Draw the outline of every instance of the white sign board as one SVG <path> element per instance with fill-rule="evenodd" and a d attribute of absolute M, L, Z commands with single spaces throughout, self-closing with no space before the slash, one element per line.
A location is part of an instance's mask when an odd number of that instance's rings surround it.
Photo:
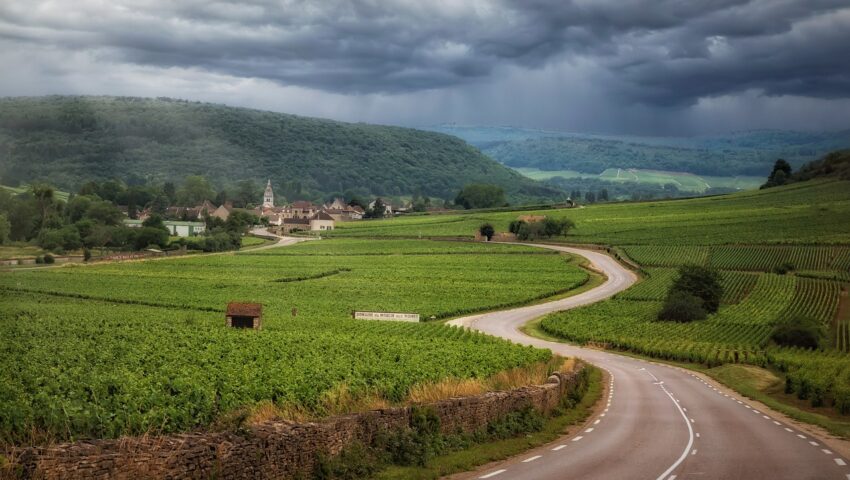
<path fill-rule="evenodd" d="M 390 320 L 395 321 L 418 322 L 420 321 L 420 315 L 413 313 L 373 312 L 355 311 L 353 314 L 353 318 L 357 319 L 374 320 Z"/>

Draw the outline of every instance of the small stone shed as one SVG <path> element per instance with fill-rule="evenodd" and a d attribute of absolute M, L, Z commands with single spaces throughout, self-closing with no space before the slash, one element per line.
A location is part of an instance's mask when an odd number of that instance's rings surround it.
<path fill-rule="evenodd" d="M 245 328 L 260 329 L 262 318 L 262 304 L 256 303 L 251 303 L 231 302 L 227 304 L 226 315 L 226 326 L 236 328 Z"/>

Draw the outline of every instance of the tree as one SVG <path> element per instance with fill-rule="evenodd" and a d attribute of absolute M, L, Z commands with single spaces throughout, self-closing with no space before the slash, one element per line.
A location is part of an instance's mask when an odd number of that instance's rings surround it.
<path fill-rule="evenodd" d="M 372 208 L 370 208 L 366 211 L 365 218 L 384 218 L 386 206 L 382 199 L 379 196 L 375 201 Z"/>
<path fill-rule="evenodd" d="M 176 188 L 173 182 L 165 182 L 162 189 L 163 193 L 166 197 L 166 204 L 168 205 L 173 204 L 176 200 L 177 196 L 176 195 Z"/>
<path fill-rule="evenodd" d="M 150 206 L 152 211 L 160 215 L 165 214 L 171 202 L 165 194 L 161 194 L 156 196 L 152 201 Z"/>
<path fill-rule="evenodd" d="M 515 234 L 519 234 L 520 231 L 526 223 L 525 221 L 521 220 L 515 220 L 510 222 L 509 227 L 509 232 Z"/>
<path fill-rule="evenodd" d="M 495 233 L 494 227 L 488 223 L 484 223 L 479 229 L 479 233 L 489 241 L 491 240 Z"/>
<path fill-rule="evenodd" d="M 224 224 L 225 230 L 232 232 L 244 233 L 253 225 L 258 222 L 255 216 L 243 211 L 236 210 L 231 212 Z"/>
<path fill-rule="evenodd" d="M 548 238 L 561 235 L 566 236 L 569 230 L 576 225 L 570 220 L 565 218 L 561 219 L 555 219 L 546 217 L 543 221 L 542 234 Z"/>
<path fill-rule="evenodd" d="M 760 187 L 761 189 L 784 185 L 788 180 L 792 173 L 792 168 L 788 162 L 783 159 L 778 159 L 775 163 L 771 173 L 768 178 L 767 182 Z"/>
<path fill-rule="evenodd" d="M 87 210 L 96 198 L 99 202 L 99 197 L 93 197 L 81 194 L 79 194 L 70 199 L 66 205 L 65 212 L 68 221 L 72 223 L 76 222 L 84 218 Z"/>
<path fill-rule="evenodd" d="M 84 217 L 92 220 L 98 223 L 106 225 L 117 225 L 121 224 L 123 214 L 119 208 L 109 201 L 101 200 L 92 201 L 86 210 Z"/>
<path fill-rule="evenodd" d="M 596 199 L 596 197 L 595 193 L 591 191 L 587 191 L 585 194 L 585 200 L 590 204 L 595 203 Z"/>
<path fill-rule="evenodd" d="M 165 229 L 150 227 L 142 227 L 135 230 L 134 248 L 137 250 L 141 250 L 149 246 L 154 245 L 164 248 L 168 244 L 169 238 L 169 232 Z"/>
<path fill-rule="evenodd" d="M 31 192 L 35 200 L 40 217 L 38 223 L 38 229 L 46 228 L 49 215 L 54 207 L 54 190 L 51 186 L 44 184 L 35 184 L 31 186 Z"/>
<path fill-rule="evenodd" d="M 146 219 L 142 222 L 142 226 L 145 227 L 156 228 L 168 231 L 167 228 L 164 224 L 163 218 L 157 214 L 152 214 Z"/>
<path fill-rule="evenodd" d="M 599 201 L 609 201 L 609 197 L 608 190 L 604 188 L 600 190 L 598 200 L 599 198 Z"/>
<path fill-rule="evenodd" d="M 776 325 L 771 335 L 771 339 L 776 343 L 783 346 L 798 347 L 814 349 L 818 347 L 824 335 L 823 328 L 819 321 L 808 317 L 797 316 L 788 319 Z"/>
<path fill-rule="evenodd" d="M 237 183 L 233 198 L 234 206 L 241 208 L 246 208 L 250 205 L 257 203 L 260 198 L 261 189 L 251 180 L 242 180 Z"/>
<path fill-rule="evenodd" d="M 506 205 L 505 194 L 503 189 L 497 185 L 481 184 L 469 184 L 462 189 L 455 198 L 455 204 L 462 205 L 465 209 L 486 208 L 498 207 Z"/>
<path fill-rule="evenodd" d="M 11 229 L 11 225 L 7 218 L 5 214 L 0 214 L 0 244 L 5 244 L 10 238 Z"/>
<path fill-rule="evenodd" d="M 206 178 L 202 176 L 190 175 L 185 178 L 184 183 L 177 195 L 177 202 L 184 206 L 194 206 L 214 197 L 215 193 Z"/>
<path fill-rule="evenodd" d="M 682 292 L 699 298 L 702 302 L 702 308 L 708 313 L 713 313 L 718 311 L 723 291 L 720 273 L 716 270 L 712 268 L 693 265 L 685 265 L 678 268 L 678 276 L 671 288 L 668 296 L 676 292 Z"/>
<path fill-rule="evenodd" d="M 683 291 L 673 291 L 667 297 L 657 318 L 661 320 L 681 322 L 689 322 L 706 318 L 707 314 L 702 305 L 703 301 L 699 298 Z"/>
<path fill-rule="evenodd" d="M 82 242 L 78 231 L 73 225 L 67 225 L 58 229 L 46 229 L 41 231 L 38 238 L 39 246 L 46 250 L 74 250 L 82 247 Z"/>

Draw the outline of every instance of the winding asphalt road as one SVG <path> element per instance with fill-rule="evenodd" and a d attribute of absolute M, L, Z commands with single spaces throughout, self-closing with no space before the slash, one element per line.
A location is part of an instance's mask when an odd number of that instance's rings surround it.
<path fill-rule="evenodd" d="M 511 340 L 517 343 L 547 348 L 560 355 L 579 357 L 607 371 L 609 375 L 604 409 L 588 421 L 581 431 L 512 459 L 457 477 L 489 479 L 687 479 L 833 479 L 850 480 L 850 461 L 835 452 L 820 439 L 794 427 L 771 412 L 762 411 L 727 389 L 685 370 L 606 352 L 537 339 L 518 331 L 524 324 L 545 314 L 599 301 L 627 288 L 637 280 L 634 274 L 606 255 L 595 251 L 556 246 L 542 247 L 587 257 L 594 268 L 609 277 L 604 284 L 580 294 L 552 302 L 457 319 L 450 322 Z"/>

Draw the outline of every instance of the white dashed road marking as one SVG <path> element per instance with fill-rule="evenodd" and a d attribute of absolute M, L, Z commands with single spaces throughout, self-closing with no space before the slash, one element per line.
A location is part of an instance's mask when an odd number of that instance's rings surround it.
<path fill-rule="evenodd" d="M 505 469 L 501 469 L 479 477 L 481 479 L 485 479 L 493 477 L 505 472 L 506 471 Z"/>
<path fill-rule="evenodd" d="M 526 459 L 521 462 L 523 463 L 527 463 L 532 462 L 542 457 L 542 455 L 537 455 Z"/>
<path fill-rule="evenodd" d="M 566 445 L 559 445 L 553 448 L 552 447 L 552 451 L 558 451 L 566 447 Z"/>
<path fill-rule="evenodd" d="M 583 438 L 585 437 L 582 436 L 578 436 L 574 438 L 571 440 L 574 442 L 580 441 Z"/>
<path fill-rule="evenodd" d="M 830 450 L 826 449 L 822 449 L 822 452 L 825 454 L 830 455 L 833 453 Z"/>
<path fill-rule="evenodd" d="M 846 463 L 843 459 L 839 458 L 835 458 L 834 460 L 837 465 L 841 466 L 845 466 L 846 464 Z"/>

